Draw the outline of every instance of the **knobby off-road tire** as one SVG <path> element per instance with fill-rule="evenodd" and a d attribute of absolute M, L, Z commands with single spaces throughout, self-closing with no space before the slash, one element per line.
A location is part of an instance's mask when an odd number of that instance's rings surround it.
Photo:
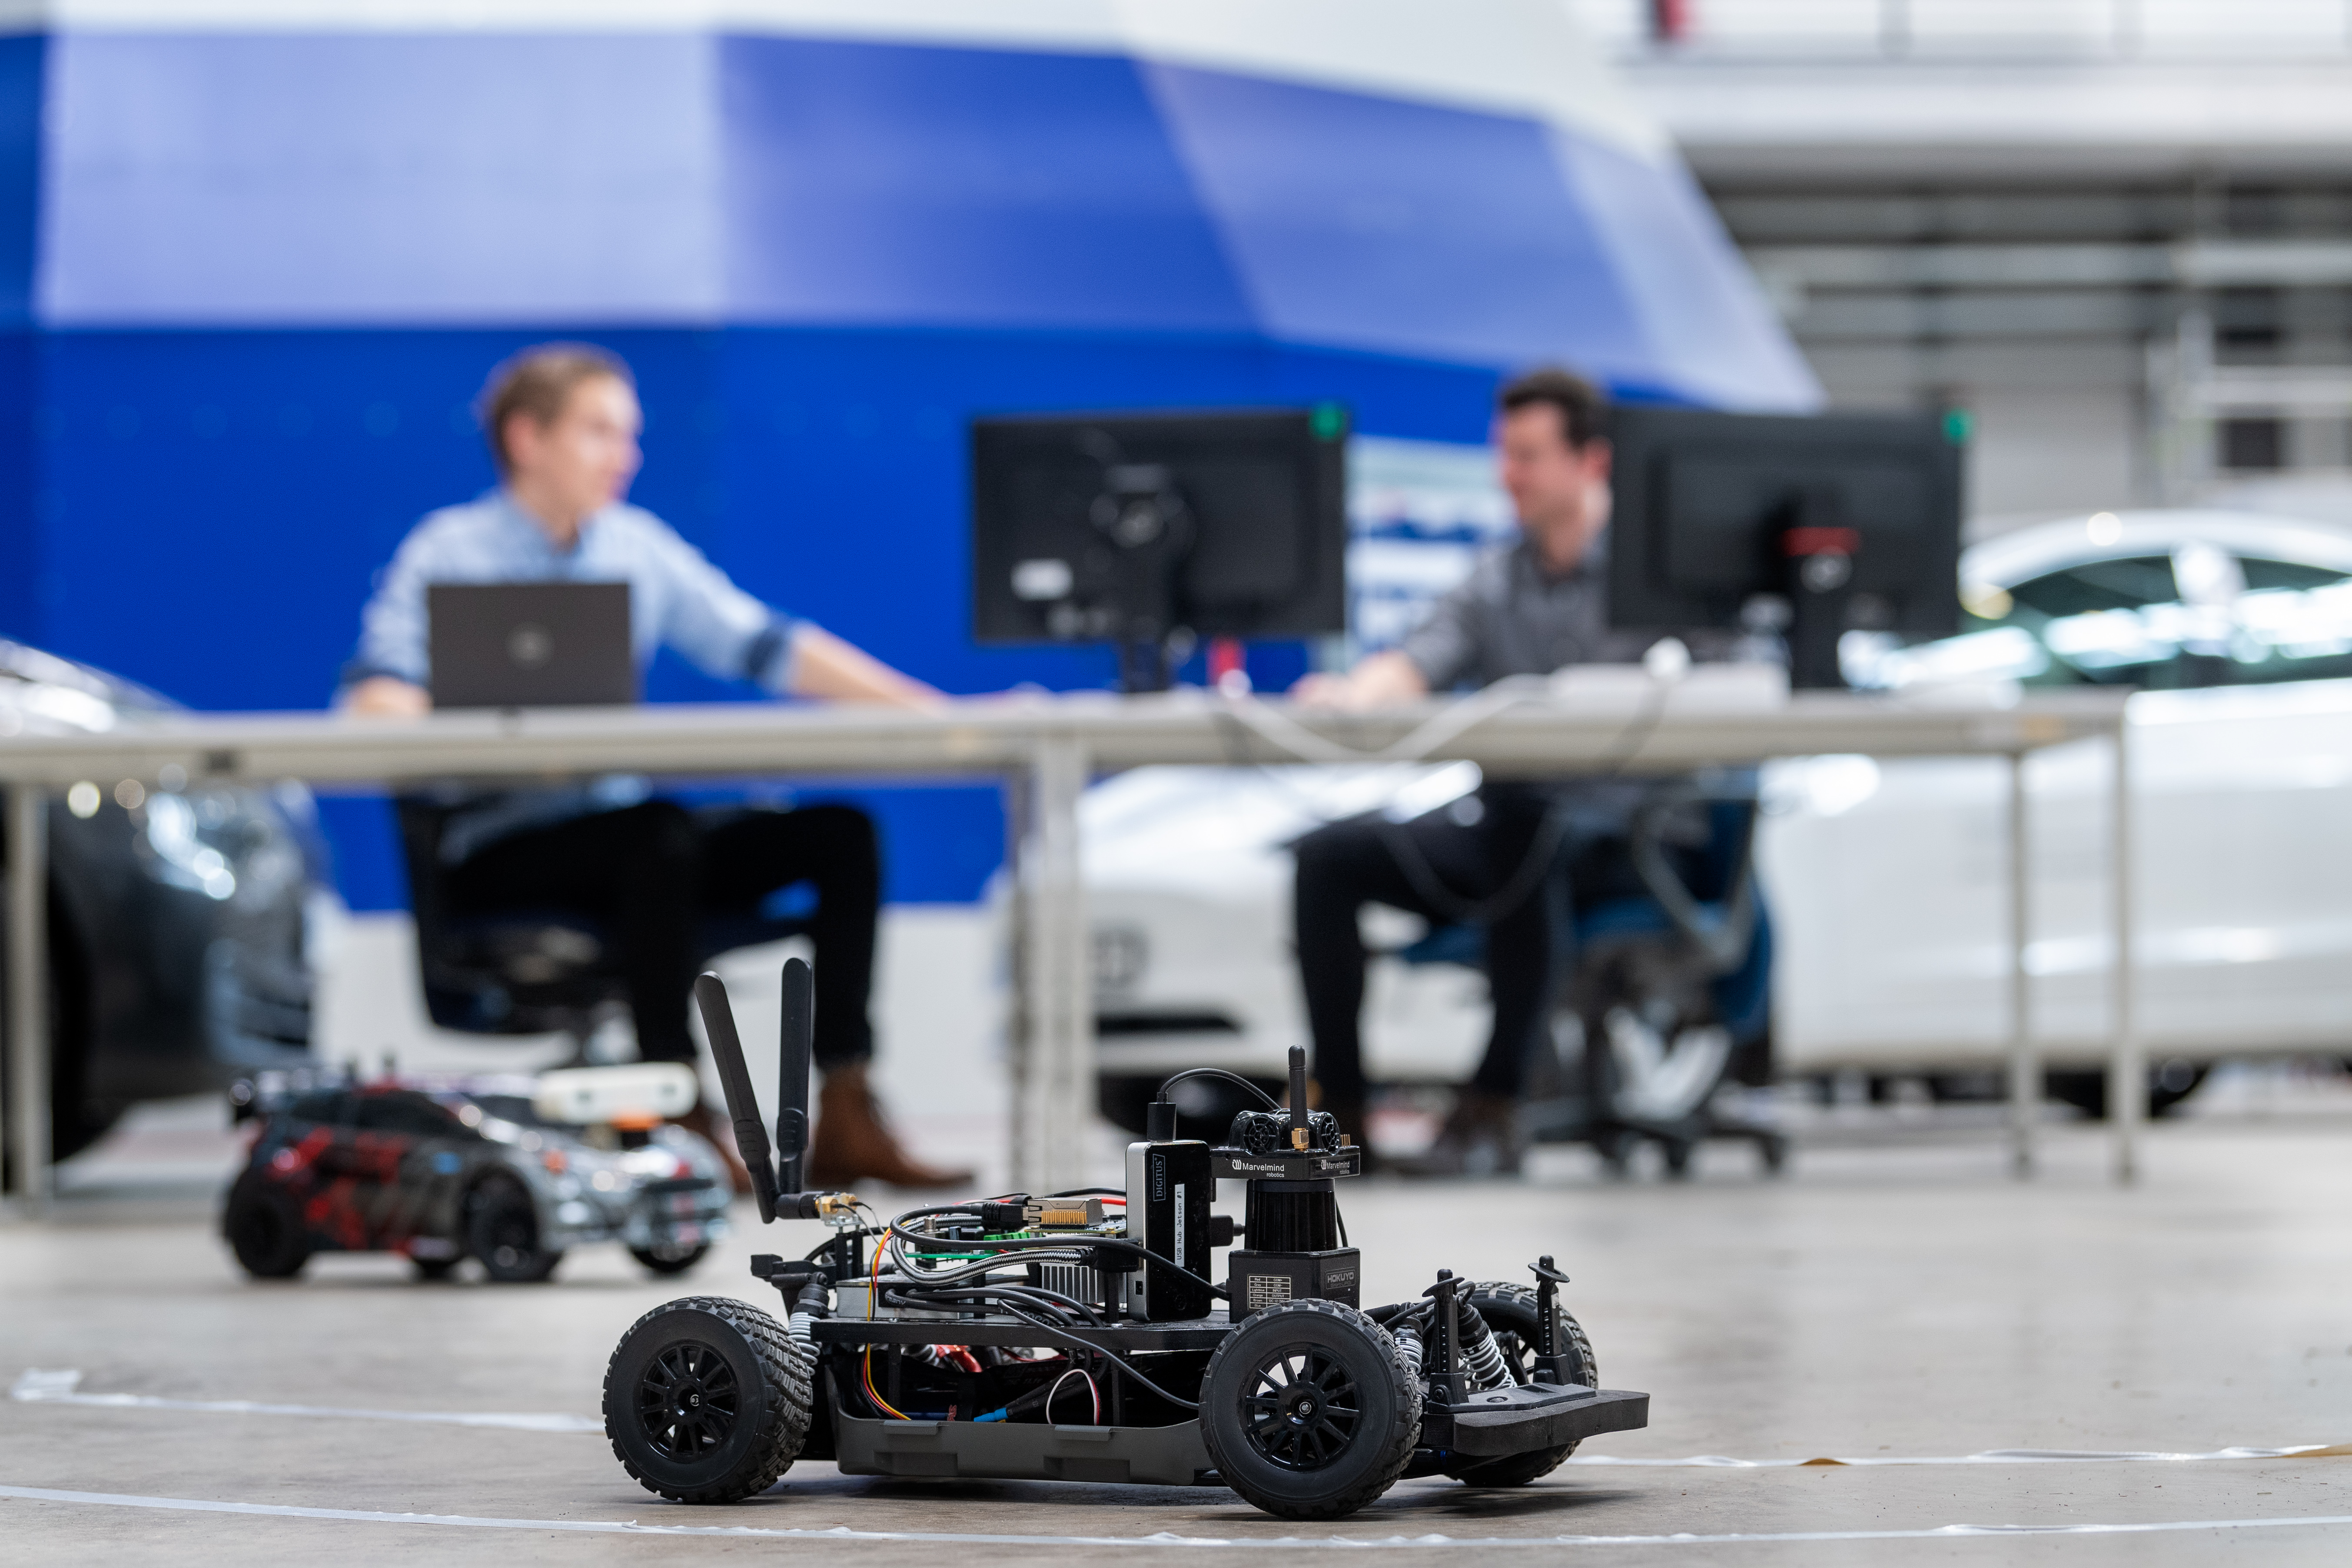
<path fill-rule="evenodd" d="M 1412 1457 L 1421 1421 L 1423 1394 L 1387 1331 L 1350 1307 L 1321 1300 L 1297 1300 L 1266 1308 L 1252 1315 L 1216 1349 L 1203 1374 L 1199 1418 L 1206 1446 L 1222 1479 L 1255 1507 L 1286 1520 L 1329 1520 L 1352 1514 L 1391 1489 Z"/>
<path fill-rule="evenodd" d="M 690 1270 L 709 1253 L 709 1246 L 704 1244 L 676 1251 L 669 1251 L 638 1247 L 630 1248 L 632 1257 L 650 1274 L 656 1277 L 676 1277 Z"/>
<path fill-rule="evenodd" d="M 545 1282 L 554 1272 L 565 1254 L 541 1246 L 538 1209 L 529 1191 L 512 1176 L 498 1173 L 483 1180 L 467 1200 L 467 1239 L 468 1250 L 480 1260 L 491 1281 L 509 1284 Z"/>
<path fill-rule="evenodd" d="M 1494 1334 L 1515 1383 L 1528 1382 L 1538 1342 L 1539 1297 L 1534 1289 L 1513 1282 L 1489 1281 L 1472 1285 L 1466 1303 L 1477 1311 Z M 1481 1487 L 1523 1486 L 1552 1471 L 1573 1452 L 1578 1444 L 1571 1442 L 1563 1446 L 1445 1467 L 1444 1473 L 1467 1484 Z M 1575 1381 L 1598 1389 L 1597 1362 L 1590 1341 L 1576 1320 L 1554 1301 L 1557 1342 L 1570 1363 Z"/>
<path fill-rule="evenodd" d="M 288 1279 L 300 1273 L 311 1255 L 308 1234 L 294 1199 L 281 1189 L 249 1172 L 239 1176 L 231 1188 L 224 1208 L 222 1231 L 242 1268 L 257 1279 Z"/>
<path fill-rule="evenodd" d="M 698 1297 L 673 1300 L 646 1313 L 625 1333 L 608 1364 L 604 1392 L 604 1426 L 617 1459 L 647 1489 L 677 1502 L 735 1503 L 768 1489 L 799 1456 L 812 1423 L 816 1367 L 814 1355 L 769 1314 L 732 1299 Z"/>

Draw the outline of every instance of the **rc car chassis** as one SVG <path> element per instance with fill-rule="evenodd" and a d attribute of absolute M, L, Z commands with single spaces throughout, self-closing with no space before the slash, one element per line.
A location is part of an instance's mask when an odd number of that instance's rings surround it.
<path fill-rule="evenodd" d="M 1309 1521 L 1353 1514 L 1405 1477 L 1443 1473 L 1478 1486 L 1522 1485 L 1552 1470 L 1586 1436 L 1646 1426 L 1648 1395 L 1600 1389 L 1591 1345 L 1557 1298 L 1565 1279 L 1548 1256 L 1532 1267 L 1534 1285 L 1463 1280 L 1444 1269 L 1419 1300 L 1361 1310 L 1360 1253 L 1347 1243 L 1333 1184 L 1360 1172 L 1361 1153 L 1326 1113 L 1308 1111 L 1303 1052 L 1292 1051 L 1289 1104 L 1241 1113 L 1221 1145 L 1178 1138 L 1175 1110 L 1164 1085 L 1145 1141 L 1129 1146 L 1125 1192 L 1099 1189 L 912 1209 L 881 1225 L 854 1194 L 797 1191 L 805 1144 L 811 973 L 797 958 L 785 964 L 781 1110 L 772 1161 L 723 984 L 706 973 L 695 988 L 764 1224 L 779 1216 L 824 1220 L 833 1235 L 803 1259 L 756 1256 L 751 1272 L 782 1294 L 785 1321 L 735 1300 L 688 1297 L 649 1311 L 625 1333 L 607 1367 L 604 1426 L 621 1464 L 648 1489 L 682 1502 L 735 1502 L 767 1489 L 799 1458 L 831 1459 L 846 1474 L 1227 1486 L 1268 1514 Z M 1245 1227 L 1211 1211 L 1220 1177 L 1246 1183 Z M 1211 1278 L 1211 1249 L 1232 1247 L 1223 1280 Z"/>

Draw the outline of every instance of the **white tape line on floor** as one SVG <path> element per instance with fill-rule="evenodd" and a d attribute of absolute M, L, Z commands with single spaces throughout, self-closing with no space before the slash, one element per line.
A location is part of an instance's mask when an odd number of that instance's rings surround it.
<path fill-rule="evenodd" d="M 1144 1536 L 1106 1536 L 899 1531 L 723 1526 L 646 1526 L 633 1521 L 541 1520 L 389 1512 L 98 1493 L 0 1485 L 0 1498 L 68 1504 L 280 1517 L 347 1522 L 610 1534 L 980 1545 L 1222 1548 L 1407 1549 L 1720 1544 L 1748 1542 L 1816 1542 L 2061 1535 L 2134 1534 L 2352 1525 L 2352 1515 L 2032 1526 L 1956 1524 L 1920 1530 L 1896 1530 L 1455 1538 L 1439 1534 L 1379 1537 L 1196 1537 L 1164 1531 Z"/>
<path fill-rule="evenodd" d="M 1665 1458 L 1570 1457 L 1564 1464 L 1602 1467 L 1736 1468 L 1906 1466 L 1959 1466 L 2005 1464 L 2097 1463 L 2179 1463 L 2267 1458 L 2352 1457 L 2352 1444 L 2314 1444 L 2274 1447 L 2233 1447 L 2210 1452 L 2089 1451 L 2032 1449 L 1998 1449 L 1960 1456 L 1880 1456 L 1853 1458 L 1820 1457 L 1811 1458 L 1745 1459 L 1716 1456 Z"/>
<path fill-rule="evenodd" d="M 125 1394 L 79 1393 L 79 1371 L 31 1369 L 19 1375 L 10 1393 L 15 1401 L 107 1408 L 376 1420 L 562 1433 L 602 1434 L 600 1419 L 562 1414 L 408 1412 L 229 1401 L 197 1401 Z M 1675 1458 L 1570 1457 L 1567 1465 L 1601 1467 L 1733 1468 L 2074 1463 L 2180 1463 L 2271 1458 L 2352 1457 L 2352 1444 L 2311 1444 L 2273 1447 L 2235 1447 L 2202 1453 L 2000 1449 L 1968 1455 L 1748 1459 L 1704 1455 Z"/>
<path fill-rule="evenodd" d="M 194 1401 L 127 1394 L 84 1394 L 77 1391 L 82 1374 L 79 1371 L 32 1369 L 22 1374 L 12 1387 L 11 1397 L 17 1402 L 58 1404 L 89 1407 L 146 1409 L 232 1415 L 259 1415 L 357 1419 L 565 1433 L 602 1433 L 602 1420 L 559 1414 L 413 1412 L 325 1407 L 241 1401 Z"/>

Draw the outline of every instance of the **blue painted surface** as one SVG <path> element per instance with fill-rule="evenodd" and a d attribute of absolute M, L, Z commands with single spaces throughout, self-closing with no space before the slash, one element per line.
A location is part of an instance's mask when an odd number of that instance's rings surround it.
<path fill-rule="evenodd" d="M 39 315 L 47 324 L 210 326 L 791 324 L 1230 333 L 1485 366 L 1565 357 L 1608 379 L 1682 398 L 1789 409 L 1811 405 L 1820 393 L 1682 171 L 1536 120 L 1123 57 L 711 34 L 107 32 L 61 34 L 50 47 Z"/>
<path fill-rule="evenodd" d="M 1134 62 L 1118 57 L 1027 54 L 772 38 L 731 38 L 723 46 L 730 312 L 737 320 L 770 321 L 889 321 L 1243 333 L 1258 325 Z"/>
<path fill-rule="evenodd" d="M 41 313 L 49 322 L 121 324 L 419 324 L 715 320 L 722 316 L 714 40 L 700 35 L 105 32 L 60 34 L 55 41 Z"/>
<path fill-rule="evenodd" d="M 1525 121 L 1096 54 L 950 48 L 718 34 L 176 34 L 124 30 L 0 39 L 0 630 L 107 666 L 205 709 L 306 707 L 327 700 L 374 570 L 419 515 L 491 482 L 469 403 L 499 357 L 552 335 L 593 337 L 634 363 L 651 421 L 635 494 L 753 591 L 953 691 L 1107 684 L 1110 657 L 1094 650 L 979 648 L 968 636 L 964 426 L 977 413 L 1342 401 L 1368 434 L 1480 441 L 1497 371 L 1544 357 L 1580 363 L 1633 395 L 1790 405 L 1815 394 L 1684 180 Z M 894 899 L 971 899 L 997 862 L 1003 829 L 991 788 L 856 791 L 885 822 Z M 397 905 L 402 881 L 381 802 L 328 803 L 346 895 L 360 909 Z M 655 700 L 749 698 L 665 658 L 647 685 Z M 1251 649 L 1252 674 L 1276 688 L 1305 668 L 1297 644 Z"/>
<path fill-rule="evenodd" d="M 1599 374 L 1620 374 L 1640 356 L 1639 327 L 1597 241 L 1599 214 L 1572 207 L 1544 128 L 1527 121 L 1204 70 L 1155 65 L 1148 68 L 1211 208 L 1217 214 L 1268 332 L 1286 340 L 1342 343 L 1436 359 L 1506 363 L 1572 353 Z"/>

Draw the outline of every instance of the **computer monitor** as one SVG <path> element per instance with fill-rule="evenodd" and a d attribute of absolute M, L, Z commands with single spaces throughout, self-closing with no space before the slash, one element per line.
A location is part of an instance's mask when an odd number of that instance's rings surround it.
<path fill-rule="evenodd" d="M 1957 632 L 1960 450 L 1944 419 L 1934 415 L 1777 416 L 1624 405 L 1612 416 L 1614 506 L 1609 570 L 1610 620 L 1620 627 L 1660 630 L 1770 626 L 1787 634 L 1794 687 L 1843 687 L 1836 645 L 1848 629 L 1878 629 L 1927 638 Z"/>
<path fill-rule="evenodd" d="M 1314 408 L 1108 413 L 984 418 L 971 424 L 973 629 L 981 643 L 1113 642 L 1120 650 L 1122 684 L 1129 689 L 1160 689 L 1194 637 L 1307 637 L 1345 630 L 1345 409 L 1327 404 Z"/>

